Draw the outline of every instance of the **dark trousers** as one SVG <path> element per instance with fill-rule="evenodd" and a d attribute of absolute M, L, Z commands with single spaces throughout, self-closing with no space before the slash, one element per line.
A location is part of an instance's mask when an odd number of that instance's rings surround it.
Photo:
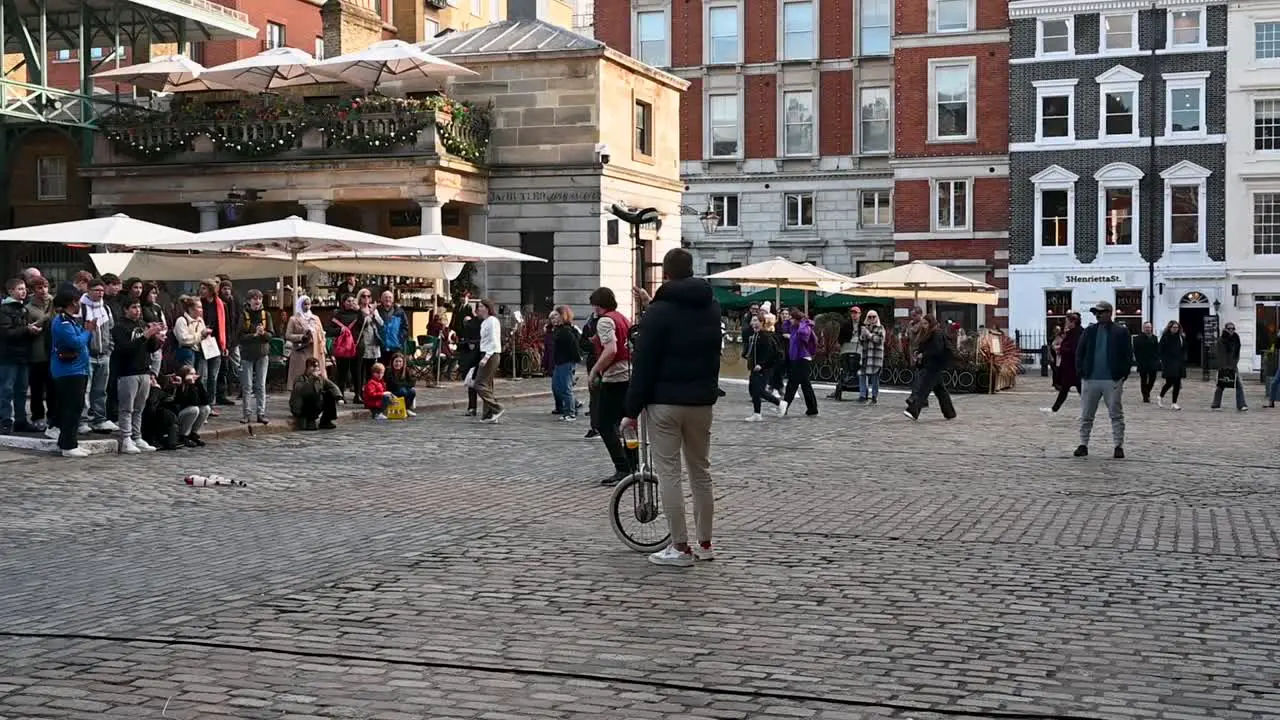
<path fill-rule="evenodd" d="M 55 392 L 59 400 L 57 407 L 57 426 L 60 431 L 58 447 L 63 450 L 70 450 L 78 447 L 78 431 L 81 421 L 81 415 L 84 409 L 85 395 L 89 378 L 85 375 L 75 375 L 55 379 Z"/>
<path fill-rule="evenodd" d="M 335 382 L 342 391 L 353 389 L 358 396 L 360 390 L 362 358 L 335 358 Z"/>
<path fill-rule="evenodd" d="M 106 389 L 106 418 L 113 421 L 118 418 L 117 397 L 118 399 L 117 384 L 118 376 L 113 367 L 109 374 L 108 385 Z"/>
<path fill-rule="evenodd" d="M 589 386 L 589 401 L 588 412 L 590 423 L 590 429 L 598 430 L 599 404 L 599 399 L 600 395 L 598 385 L 593 383 Z"/>
<path fill-rule="evenodd" d="M 1141 394 L 1144 402 L 1149 402 L 1151 392 L 1155 384 L 1158 372 L 1155 370 L 1139 370 Z"/>
<path fill-rule="evenodd" d="M 942 369 L 922 369 L 917 388 L 908 400 L 908 411 L 914 417 L 918 417 L 921 410 L 925 406 L 923 402 L 931 391 L 937 397 L 939 408 L 945 418 L 952 419 L 956 417 L 956 412 L 950 395 L 943 383 Z"/>
<path fill-rule="evenodd" d="M 176 415 L 170 410 L 163 407 L 154 406 L 144 410 L 142 421 L 142 437 L 148 443 L 162 450 L 172 450 L 180 447 L 179 440 L 179 423 Z"/>
<path fill-rule="evenodd" d="M 818 413 L 816 396 L 812 387 L 810 377 L 811 360 L 802 359 L 790 360 L 786 388 L 785 399 L 788 404 L 794 401 L 797 389 L 802 391 L 806 409 L 806 414 L 814 414 Z"/>
<path fill-rule="evenodd" d="M 758 372 L 752 371 L 749 380 L 749 391 L 752 402 L 753 412 L 757 414 L 761 412 L 762 400 L 776 406 L 779 402 L 778 398 L 769 391 L 768 387 L 771 371 L 763 370 Z"/>
<path fill-rule="evenodd" d="M 617 472 L 629 472 L 638 467 L 638 451 L 625 449 L 619 435 L 619 428 L 623 415 L 626 394 L 629 386 L 629 382 L 604 382 L 599 385 L 598 414 L 596 428 L 608 451 Z"/>
<path fill-rule="evenodd" d="M 1079 384 L 1074 386 L 1063 386 L 1058 388 L 1058 395 L 1052 407 L 1053 412 L 1058 412 L 1065 402 L 1069 394 L 1070 390 L 1074 387 L 1078 395 L 1080 394 L 1080 388 Z"/>
<path fill-rule="evenodd" d="M 337 418 L 337 397 L 327 392 L 322 392 L 319 397 L 310 396 L 303 399 L 301 403 L 301 411 L 296 417 L 302 420 L 313 422 L 318 418 L 321 423 L 331 422 Z"/>
<path fill-rule="evenodd" d="M 861 355 L 856 353 L 845 353 L 840 355 L 841 365 L 841 374 L 834 395 L 835 399 L 840 400 L 844 391 L 859 391 L 859 385 L 858 372 L 861 365 Z"/>
<path fill-rule="evenodd" d="M 1181 376 L 1174 378 L 1166 378 L 1159 395 L 1162 399 L 1172 388 L 1172 402 L 1177 404 L 1182 384 Z"/>
<path fill-rule="evenodd" d="M 32 422 L 49 419 L 54 421 L 57 417 L 55 386 L 51 375 L 49 362 L 30 363 L 29 370 L 30 410 L 30 418 Z"/>

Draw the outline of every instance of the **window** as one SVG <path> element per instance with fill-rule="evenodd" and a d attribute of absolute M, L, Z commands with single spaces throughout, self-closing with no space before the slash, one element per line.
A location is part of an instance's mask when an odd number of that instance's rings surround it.
<path fill-rule="evenodd" d="M 934 106 L 930 118 L 931 140 L 938 141 L 971 139 L 973 129 L 970 90 L 975 66 L 973 62 L 957 63 L 953 61 L 938 62 L 930 61 L 933 71 L 930 78 L 932 86 L 931 91 Z"/>
<path fill-rule="evenodd" d="M 1133 228 L 1132 217 L 1134 193 L 1133 188 L 1104 188 L 1105 236 L 1105 246 L 1131 246 L 1133 241 Z"/>
<path fill-rule="evenodd" d="M 935 0 L 935 22 L 936 32 L 942 33 L 947 32 L 967 32 L 970 28 L 970 0 Z"/>
<path fill-rule="evenodd" d="M 860 152 L 865 153 L 883 153 L 889 151 L 890 141 L 890 117 L 891 89 L 886 87 L 861 88 L 859 109 L 860 119 Z"/>
<path fill-rule="evenodd" d="M 711 206 L 719 217 L 717 228 L 739 228 L 739 195 L 712 195 L 711 200 Z"/>
<path fill-rule="evenodd" d="M 274 22 L 268 22 L 266 35 L 267 49 L 272 49 L 284 47 L 286 43 L 285 32 L 285 26 Z"/>
<path fill-rule="evenodd" d="M 1102 250 L 1122 250 L 1131 251 L 1135 249 L 1135 239 L 1138 235 L 1138 219 L 1139 209 L 1134 200 L 1139 196 L 1140 182 L 1143 176 L 1142 171 L 1132 165 L 1121 162 L 1113 162 L 1099 170 L 1094 176 L 1098 183 L 1097 197 L 1099 245 Z"/>
<path fill-rule="evenodd" d="M 1280 254 L 1280 192 L 1259 192 L 1253 194 L 1253 249 L 1255 255 L 1275 255 Z"/>
<path fill-rule="evenodd" d="M 1054 189 L 1040 191 L 1040 230 L 1041 246 L 1049 248 L 1064 248 L 1068 246 L 1070 237 L 1069 232 L 1070 209 L 1069 196 L 1069 191 L 1065 189 Z"/>
<path fill-rule="evenodd" d="M 664 67 L 669 65 L 667 34 L 667 23 L 665 11 L 647 11 L 636 13 L 636 57 L 642 62 L 655 67 Z"/>
<path fill-rule="evenodd" d="M 1194 185 L 1180 185 L 1170 187 L 1171 202 L 1170 211 L 1171 232 L 1170 236 L 1172 244 L 1199 244 L 1201 239 L 1199 231 L 1200 203 L 1199 204 L 1200 186 Z"/>
<path fill-rule="evenodd" d="M 1126 136 L 1136 136 L 1135 109 L 1135 101 L 1136 93 L 1132 91 L 1105 92 L 1104 114 L 1105 116 L 1103 137 Z"/>
<path fill-rule="evenodd" d="M 890 0 L 864 0 L 860 7 L 860 54 L 865 55 L 886 55 L 890 53 L 891 19 Z"/>
<path fill-rule="evenodd" d="M 440 24 L 435 20 L 429 18 L 424 20 L 424 40 L 430 40 L 440 33 Z"/>
<path fill-rule="evenodd" d="M 37 199 L 42 200 L 61 200 L 67 198 L 67 167 L 66 158 L 62 156 L 46 156 L 37 158 Z"/>
<path fill-rule="evenodd" d="M 480 17 L 483 13 L 482 0 L 471 0 L 470 5 L 470 12 L 473 16 Z"/>
<path fill-rule="evenodd" d="M 1059 80 L 1035 81 L 1037 96 L 1037 142 L 1066 142 L 1074 140 L 1074 127 L 1073 116 L 1075 79 Z"/>
<path fill-rule="evenodd" d="M 92 60 L 99 60 L 103 58 L 106 53 L 106 48 L 94 47 L 91 50 L 91 54 L 90 56 Z"/>
<path fill-rule="evenodd" d="M 815 55 L 814 18 L 814 4 L 806 0 L 801 2 L 788 2 L 783 4 L 783 60 L 812 59 Z"/>
<path fill-rule="evenodd" d="M 55 60 L 61 62 L 66 62 L 71 60 L 73 56 L 71 49 L 65 49 L 55 51 Z"/>
<path fill-rule="evenodd" d="M 324 59 L 324 37 L 315 37 L 313 56 L 318 59 Z M 430 35 L 425 39 L 430 39 Z"/>
<path fill-rule="evenodd" d="M 1280 22 L 1261 22 L 1255 23 L 1255 60 L 1280 59 Z"/>
<path fill-rule="evenodd" d="M 941 180 L 936 182 L 934 195 L 935 213 L 935 229 L 941 231 L 965 230 L 968 226 L 968 180 Z"/>
<path fill-rule="evenodd" d="M 706 275 L 714 275 L 723 272 L 736 269 L 742 266 L 740 262 L 716 262 L 708 261 L 706 264 Z M 714 284 L 725 284 L 732 285 L 735 281 L 718 280 L 720 281 L 710 281 Z"/>
<path fill-rule="evenodd" d="M 652 107 L 649 103 L 637 100 L 635 104 L 635 119 L 634 123 L 635 129 L 635 149 L 636 153 L 647 156 L 651 156 L 653 152 L 652 143 Z"/>
<path fill-rule="evenodd" d="M 872 191 L 862 191 L 861 196 L 861 202 L 860 225 L 865 227 L 892 225 L 892 203 L 891 190 L 874 190 Z"/>
<path fill-rule="evenodd" d="M 737 157 L 740 153 L 739 96 L 733 95 L 713 95 L 709 97 L 709 118 L 711 157 Z"/>
<path fill-rule="evenodd" d="M 1046 312 L 1046 338 L 1052 338 L 1054 329 L 1065 330 L 1066 316 L 1071 311 L 1073 303 L 1073 292 L 1069 290 L 1046 290 L 1045 294 Z"/>
<path fill-rule="evenodd" d="M 1169 15 L 1169 47 L 1195 47 L 1204 45 L 1203 9 L 1170 10 Z"/>
<path fill-rule="evenodd" d="M 737 6 L 715 6 L 707 10 L 708 24 L 708 35 L 707 52 L 709 64 L 730 64 L 739 62 L 739 28 L 738 19 L 739 15 Z"/>
<path fill-rule="evenodd" d="M 1038 55 L 1066 55 L 1072 53 L 1072 20 L 1067 18 L 1040 20 L 1038 24 L 1039 34 Z"/>
<path fill-rule="evenodd" d="M 783 93 L 784 123 L 784 140 L 783 155 L 788 156 L 806 156 L 814 154 L 814 119 L 813 94 L 810 90 Z"/>
<path fill-rule="evenodd" d="M 814 196 L 810 193 L 790 193 L 785 195 L 785 224 L 788 229 L 801 228 L 808 228 L 813 226 L 814 204 Z"/>
<path fill-rule="evenodd" d="M 1102 53 L 1128 51 L 1137 49 L 1136 29 L 1137 25 L 1136 14 L 1102 15 L 1101 49 Z"/>
<path fill-rule="evenodd" d="M 1163 74 L 1166 90 L 1166 135 L 1201 136 L 1206 135 L 1204 99 L 1205 95 L 1205 83 L 1209 72 L 1188 72 Z"/>
<path fill-rule="evenodd" d="M 1280 99 L 1260 99 L 1254 101 L 1254 142 L 1255 150 L 1266 151 L 1280 150 Z"/>
<path fill-rule="evenodd" d="M 188 48 L 188 57 L 195 62 L 203 65 L 205 63 L 206 49 L 206 43 L 203 41 L 189 43 Z"/>

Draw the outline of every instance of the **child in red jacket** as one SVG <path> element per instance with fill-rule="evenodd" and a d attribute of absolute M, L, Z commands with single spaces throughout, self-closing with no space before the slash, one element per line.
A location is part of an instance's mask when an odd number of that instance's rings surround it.
<path fill-rule="evenodd" d="M 388 390 L 384 381 L 385 366 L 381 363 L 375 363 L 371 369 L 371 377 L 364 387 L 363 394 L 364 405 L 371 413 L 374 420 L 379 422 L 387 420 L 385 412 L 393 396 Z"/>

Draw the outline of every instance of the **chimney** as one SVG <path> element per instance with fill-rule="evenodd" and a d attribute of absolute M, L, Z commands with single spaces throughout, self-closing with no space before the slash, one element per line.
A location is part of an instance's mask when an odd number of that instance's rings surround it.
<path fill-rule="evenodd" d="M 507 20 L 538 20 L 538 0 L 508 0 L 507 5 Z"/>
<path fill-rule="evenodd" d="M 382 30 L 382 19 L 369 7 L 365 7 L 369 0 L 327 0 L 320 10 L 322 20 L 325 54 L 328 58 L 362 50 L 383 39 Z"/>

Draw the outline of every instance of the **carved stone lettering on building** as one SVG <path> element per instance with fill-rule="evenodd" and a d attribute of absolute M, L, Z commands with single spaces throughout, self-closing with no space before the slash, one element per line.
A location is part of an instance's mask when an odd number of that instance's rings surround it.
<path fill-rule="evenodd" d="M 497 191 L 489 193 L 489 203 L 494 204 L 537 203 L 558 203 L 587 202 L 596 203 L 600 202 L 601 196 L 599 190 L 569 190 L 565 191 Z"/>
<path fill-rule="evenodd" d="M 1065 282 L 1071 284 L 1099 284 L 1118 283 L 1121 279 L 1119 275 L 1065 275 Z"/>

